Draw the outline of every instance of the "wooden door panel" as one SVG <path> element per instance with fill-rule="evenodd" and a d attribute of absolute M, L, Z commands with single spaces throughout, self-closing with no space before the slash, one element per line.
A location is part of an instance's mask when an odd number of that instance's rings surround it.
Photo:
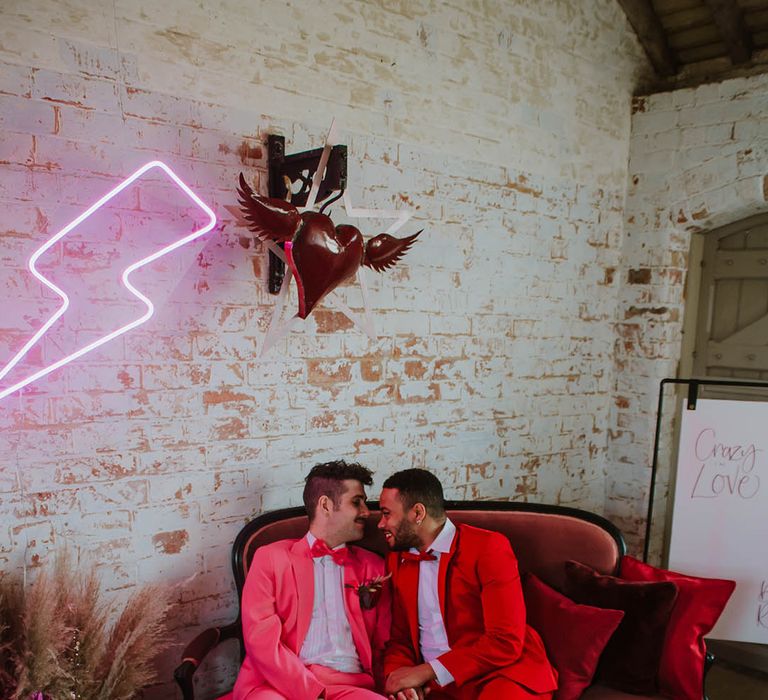
<path fill-rule="evenodd" d="M 706 362 L 708 367 L 715 367 L 735 369 L 748 369 L 754 371 L 768 370 L 768 353 L 756 352 L 755 346 L 712 342 L 708 344 Z"/>
<path fill-rule="evenodd" d="M 713 287 L 714 298 L 709 312 L 710 324 L 710 330 L 708 334 L 708 339 L 716 339 L 721 340 L 732 334 L 736 329 L 741 289 L 740 280 L 719 280 Z"/>
<path fill-rule="evenodd" d="M 768 380 L 768 216 L 764 215 L 710 233 L 705 243 L 694 359 L 694 376 Z"/>
<path fill-rule="evenodd" d="M 745 329 L 753 324 L 768 313 L 768 274 L 766 274 L 763 279 L 743 279 L 737 324 L 737 326 L 740 330 L 736 332 L 742 335 Z M 748 342 L 754 342 L 758 340 L 756 336 Z"/>
<path fill-rule="evenodd" d="M 768 275 L 768 250 L 754 249 L 738 251 L 717 251 L 721 253 L 715 257 L 715 270 L 714 274 L 716 279 L 741 279 L 752 278 L 765 279 Z"/>

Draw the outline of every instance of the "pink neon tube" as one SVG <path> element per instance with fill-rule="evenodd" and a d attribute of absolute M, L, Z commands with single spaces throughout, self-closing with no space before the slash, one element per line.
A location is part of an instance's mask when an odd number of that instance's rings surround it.
<path fill-rule="evenodd" d="M 41 256 L 68 233 L 145 173 L 153 168 L 161 168 L 189 198 L 209 216 L 209 222 L 203 227 L 127 267 L 122 273 L 121 277 L 123 285 L 146 306 L 146 312 L 139 318 L 96 340 L 65 357 L 4 389 L 0 389 L 0 400 L 119 336 L 145 323 L 154 313 L 154 306 L 151 300 L 132 285 L 129 278 L 133 272 L 151 263 L 161 257 L 209 232 L 216 224 L 216 217 L 213 211 L 162 161 L 153 161 L 144 165 L 99 200 L 35 251 L 28 263 L 29 271 L 39 280 L 61 298 L 62 304 L 46 323 L 31 337 L 19 351 L 0 371 L 0 380 L 8 374 L 66 311 L 70 303 L 68 295 L 36 269 L 36 263 Z"/>

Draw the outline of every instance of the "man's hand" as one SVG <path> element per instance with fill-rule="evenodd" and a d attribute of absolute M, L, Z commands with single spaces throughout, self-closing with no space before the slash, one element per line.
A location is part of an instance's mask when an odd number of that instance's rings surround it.
<path fill-rule="evenodd" d="M 425 694 L 423 688 L 429 681 L 435 679 L 435 674 L 430 664 L 426 663 L 415 666 L 405 666 L 397 669 L 388 675 L 385 684 L 385 690 L 393 700 L 423 700 Z"/>
<path fill-rule="evenodd" d="M 424 690 L 420 688 L 416 689 L 412 688 L 400 691 L 395 695 L 389 695 L 387 700 L 425 700 L 425 696 L 429 693 L 429 689 Z"/>

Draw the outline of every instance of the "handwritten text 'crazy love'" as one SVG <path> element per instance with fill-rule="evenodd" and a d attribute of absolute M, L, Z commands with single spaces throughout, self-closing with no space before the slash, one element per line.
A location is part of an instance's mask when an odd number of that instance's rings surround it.
<path fill-rule="evenodd" d="M 760 486 L 760 478 L 755 472 L 757 454 L 763 451 L 752 444 L 728 444 L 717 442 L 716 431 L 710 427 L 700 432 L 695 442 L 694 451 L 696 459 L 701 465 L 691 493 L 691 498 L 716 498 L 720 496 L 733 496 L 744 499 L 751 499 L 758 493 Z"/>

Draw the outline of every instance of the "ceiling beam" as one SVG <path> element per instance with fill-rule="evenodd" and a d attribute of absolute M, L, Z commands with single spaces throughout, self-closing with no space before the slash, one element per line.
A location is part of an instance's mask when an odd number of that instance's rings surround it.
<path fill-rule="evenodd" d="M 733 64 L 737 65 L 749 62 L 752 54 L 752 43 L 751 36 L 745 25 L 742 11 L 735 0 L 705 0 L 706 4 L 710 7 L 717 27 L 728 49 Z"/>
<path fill-rule="evenodd" d="M 656 13 L 650 0 L 618 0 L 657 74 L 661 76 L 673 76 L 677 71 L 677 64 L 667 42 L 663 27 Z"/>

